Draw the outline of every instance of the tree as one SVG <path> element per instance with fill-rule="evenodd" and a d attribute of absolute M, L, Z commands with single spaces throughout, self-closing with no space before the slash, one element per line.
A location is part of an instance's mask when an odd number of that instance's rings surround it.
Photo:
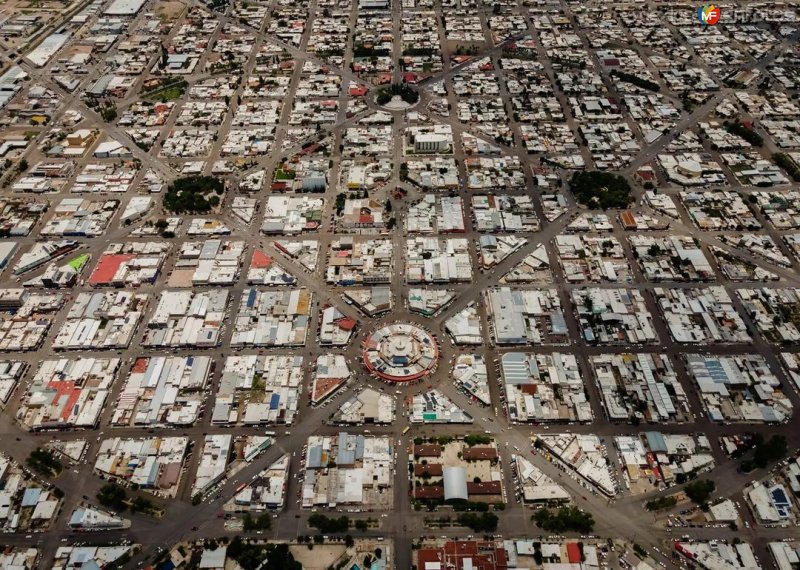
<path fill-rule="evenodd" d="M 108 483 L 101 488 L 96 497 L 101 505 L 118 512 L 123 512 L 126 508 L 126 492 L 122 487 L 114 483 Z"/>
<path fill-rule="evenodd" d="M 244 515 L 243 520 L 243 529 L 246 533 L 254 529 L 254 522 L 251 514 L 249 512 Z"/>
<path fill-rule="evenodd" d="M 324 533 L 338 533 L 345 532 L 349 529 L 350 523 L 348 516 L 343 516 L 336 518 L 330 518 L 319 513 L 314 513 L 309 518 L 308 523 L 310 527 L 315 528 Z"/>
<path fill-rule="evenodd" d="M 592 531 L 594 526 L 594 520 L 592 514 L 583 511 L 574 505 L 561 507 L 555 511 L 547 508 L 541 508 L 536 511 L 532 517 L 532 519 L 538 527 L 551 532 L 560 533 L 572 531 L 586 534 Z"/>
<path fill-rule="evenodd" d="M 117 111 L 116 106 L 112 104 L 105 106 L 100 109 L 100 114 L 102 118 L 105 122 L 112 122 L 116 119 L 117 115 Z"/>
<path fill-rule="evenodd" d="M 630 186 L 627 180 L 623 177 L 612 173 L 595 171 L 589 172 L 580 171 L 575 173 L 570 180 L 570 187 L 578 202 L 592 208 L 606 209 L 613 208 L 626 208 L 630 203 L 632 199 Z"/>
<path fill-rule="evenodd" d="M 484 512 L 479 514 L 470 512 L 460 513 L 456 519 L 457 525 L 464 526 L 471 528 L 474 532 L 492 532 L 496 530 L 499 518 L 494 513 L 488 512 Z"/>
<path fill-rule="evenodd" d="M 689 499 L 699 505 L 705 505 L 715 489 L 715 485 L 713 481 L 703 479 L 699 479 L 690 483 L 689 483 L 684 487 L 684 491 Z"/>
<path fill-rule="evenodd" d="M 41 448 L 37 448 L 31 452 L 26 461 L 27 465 L 36 472 L 48 477 L 55 477 L 62 471 L 62 465 L 53 452 Z"/>
<path fill-rule="evenodd" d="M 164 207 L 171 212 L 180 213 L 192 212 L 203 213 L 209 212 L 212 208 L 219 204 L 219 197 L 224 191 L 224 183 L 219 179 L 209 176 L 190 176 L 177 179 L 168 186 L 167 192 L 164 197 Z M 212 193 L 218 196 L 207 196 Z"/>
<path fill-rule="evenodd" d="M 763 145 L 763 137 L 750 128 L 737 121 L 737 122 L 727 124 L 726 129 L 728 132 L 740 137 L 752 145 L 759 147 Z"/>
<path fill-rule="evenodd" d="M 288 544 L 249 544 L 242 540 L 240 536 L 235 536 L 227 548 L 226 555 L 234 560 L 245 570 L 254 570 L 258 568 L 262 570 L 302 570 L 302 565 L 296 561 L 290 552 Z"/>
<path fill-rule="evenodd" d="M 144 497 L 140 496 L 136 496 L 133 500 L 130 505 L 130 510 L 133 512 L 145 512 L 152 511 L 154 507 L 153 503 L 148 499 Z"/>
<path fill-rule="evenodd" d="M 385 105 L 390 102 L 393 97 L 397 95 L 407 104 L 412 105 L 418 102 L 419 98 L 418 92 L 408 85 L 399 83 L 394 83 L 388 87 L 381 89 L 376 96 L 376 102 L 380 105 Z"/>
<path fill-rule="evenodd" d="M 487 445 L 491 443 L 491 439 L 488 435 L 480 434 L 469 434 L 464 437 L 464 443 L 471 447 L 478 445 Z"/>
<path fill-rule="evenodd" d="M 646 503 L 645 508 L 649 511 L 654 511 L 666 509 L 674 507 L 677 503 L 677 498 L 674 496 L 665 496 L 663 497 L 658 497 L 655 499 L 651 500 Z"/>
<path fill-rule="evenodd" d="M 780 167 L 785 170 L 795 181 L 800 181 L 800 167 L 788 154 L 782 153 L 776 153 L 772 155 L 773 161 Z"/>
<path fill-rule="evenodd" d="M 354 546 L 354 541 L 353 537 L 349 534 L 345 535 L 345 546 L 349 548 Z"/>
<path fill-rule="evenodd" d="M 788 445 L 786 437 L 782 435 L 773 435 L 767 442 L 756 445 L 753 460 L 757 468 L 764 468 L 770 463 L 779 461 L 785 457 L 788 451 Z"/>

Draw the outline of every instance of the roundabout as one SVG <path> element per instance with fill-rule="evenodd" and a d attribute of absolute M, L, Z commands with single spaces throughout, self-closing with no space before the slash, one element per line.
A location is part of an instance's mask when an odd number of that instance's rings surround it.
<path fill-rule="evenodd" d="M 435 371 L 438 363 L 439 351 L 435 338 L 427 331 L 419 326 L 403 323 L 392 323 L 376 330 L 362 343 L 362 356 L 364 365 L 370 373 L 385 381 L 396 383 L 411 382 L 426 377 Z"/>

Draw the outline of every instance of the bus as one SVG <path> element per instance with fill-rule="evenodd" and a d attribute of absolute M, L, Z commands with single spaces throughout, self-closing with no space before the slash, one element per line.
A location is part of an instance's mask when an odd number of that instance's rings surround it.
<path fill-rule="evenodd" d="M 406 426 L 402 432 L 402 435 L 404 435 L 410 430 L 410 426 Z"/>

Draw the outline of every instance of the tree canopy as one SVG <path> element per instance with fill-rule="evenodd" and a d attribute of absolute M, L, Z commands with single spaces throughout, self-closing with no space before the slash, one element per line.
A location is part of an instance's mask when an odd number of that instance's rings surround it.
<path fill-rule="evenodd" d="M 687 484 L 684 488 L 684 491 L 690 500 L 699 505 L 702 505 L 706 503 L 715 489 L 715 485 L 713 481 L 702 479 L 700 479 Z"/>
<path fill-rule="evenodd" d="M 594 521 L 593 517 L 590 513 L 582 511 L 577 506 L 563 506 L 554 511 L 547 508 L 541 508 L 536 511 L 532 517 L 532 519 L 538 527 L 551 532 L 559 533 L 573 531 L 573 532 L 588 533 L 592 531 L 594 526 Z"/>
<path fill-rule="evenodd" d="M 164 207 L 171 212 L 180 213 L 190 212 L 199 213 L 206 213 L 219 204 L 219 196 L 224 192 L 224 183 L 219 179 L 209 176 L 201 176 L 197 175 L 177 179 L 169 185 L 164 198 Z"/>
<path fill-rule="evenodd" d="M 626 208 L 632 200 L 630 185 L 624 177 L 608 172 L 593 171 L 591 172 L 576 172 L 570 180 L 570 188 L 578 202 L 591 208 L 607 209 L 614 208 Z"/>

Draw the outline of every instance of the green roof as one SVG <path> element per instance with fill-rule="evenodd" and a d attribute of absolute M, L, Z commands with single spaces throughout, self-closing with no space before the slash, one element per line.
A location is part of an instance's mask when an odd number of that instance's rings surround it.
<path fill-rule="evenodd" d="M 84 267 L 88 261 L 90 257 L 88 254 L 84 254 L 75 258 L 68 262 L 68 265 L 76 271 L 80 271 Z"/>

